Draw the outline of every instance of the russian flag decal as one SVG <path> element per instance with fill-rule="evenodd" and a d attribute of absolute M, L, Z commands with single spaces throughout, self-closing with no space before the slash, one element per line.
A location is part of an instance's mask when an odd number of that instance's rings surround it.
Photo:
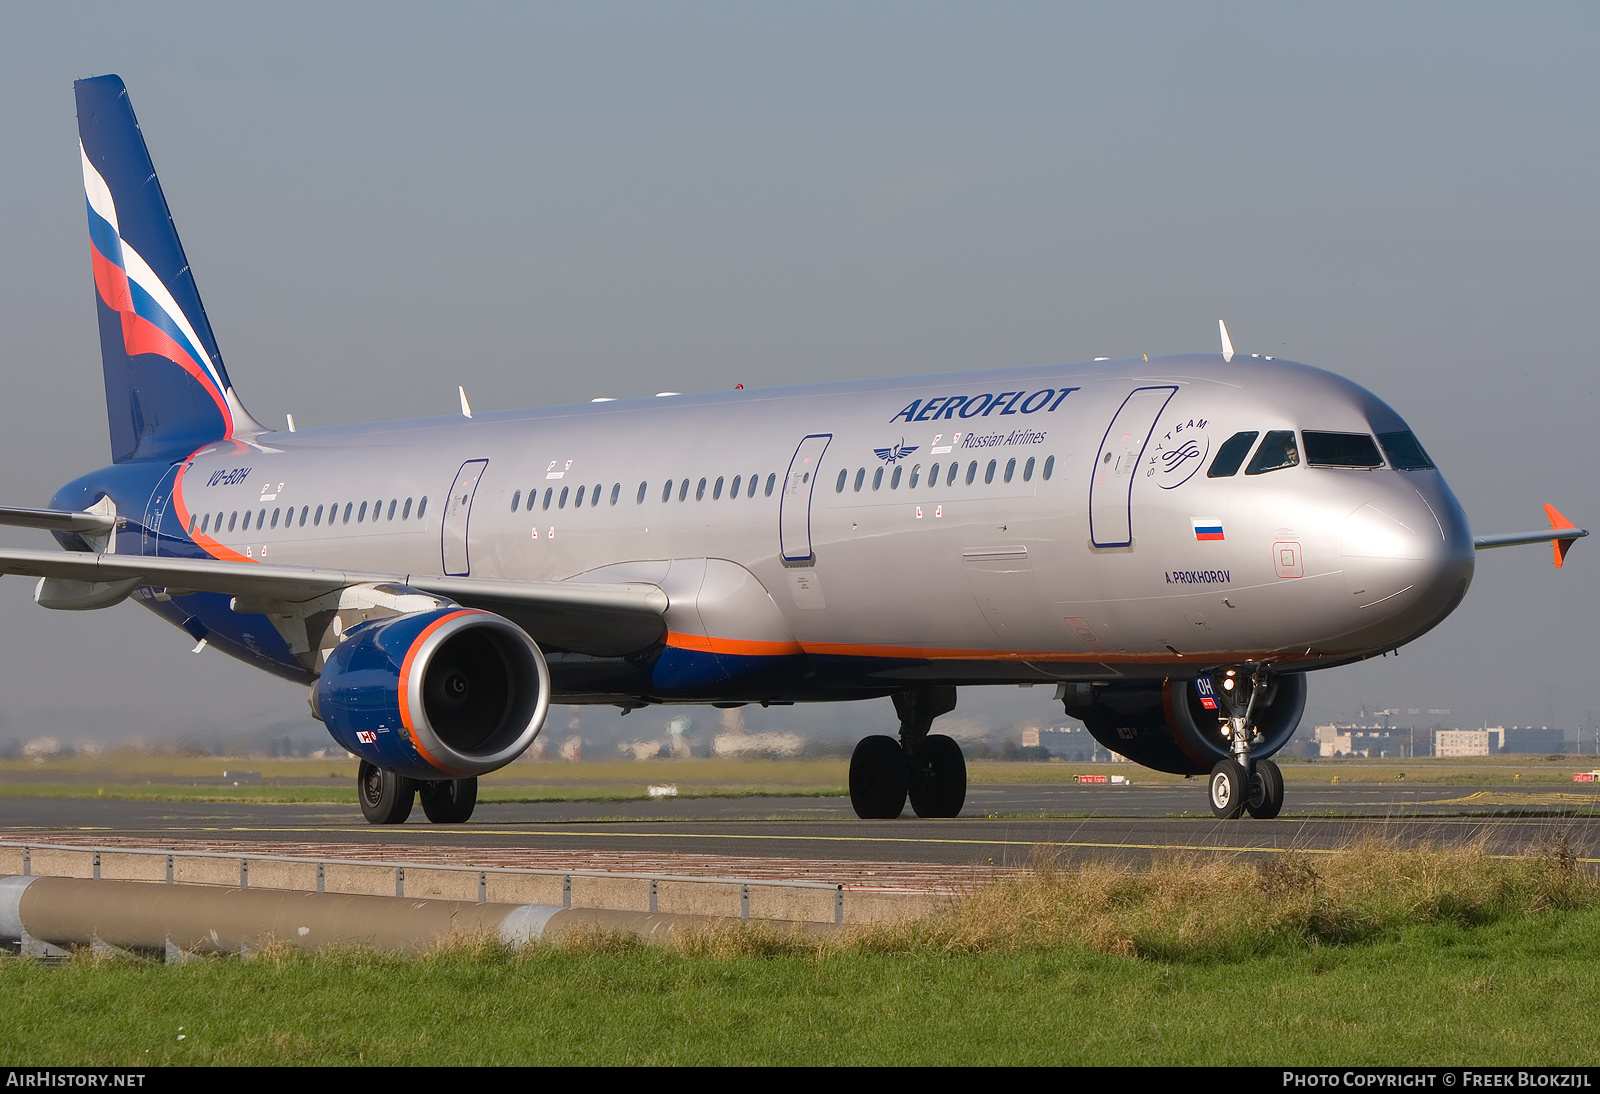
<path fill-rule="evenodd" d="M 1221 518 L 1192 518 L 1192 524 L 1195 538 L 1199 541 L 1221 541 L 1225 539 Z"/>

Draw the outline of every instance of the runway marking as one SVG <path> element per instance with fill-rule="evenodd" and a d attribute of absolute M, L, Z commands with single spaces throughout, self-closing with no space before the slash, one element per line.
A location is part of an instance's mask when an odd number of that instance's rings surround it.
<path fill-rule="evenodd" d="M 1294 847 L 1177 843 L 1120 843 L 1103 841 L 1021 840 L 954 838 L 662 832 L 577 832 L 570 830 L 515 829 L 452 829 L 450 834 L 501 836 L 505 835 L 586 837 L 591 839 L 626 838 L 656 839 L 749 840 L 780 842 L 797 842 L 1015 847 L 1021 846 L 1078 849 L 1177 851 L 1242 854 L 1249 853 L 1299 853 L 1315 855 L 1337 854 L 1349 848 Z M 369 828 L 228 827 L 196 826 L 168 832 L 248 832 L 295 834 L 335 832 L 350 833 L 370 832 Z M 1490 854 L 1489 858 L 1512 859 L 1522 856 L 1513 854 Z M 1575 861 L 1600 864 L 1600 858 L 1580 857 Z"/>

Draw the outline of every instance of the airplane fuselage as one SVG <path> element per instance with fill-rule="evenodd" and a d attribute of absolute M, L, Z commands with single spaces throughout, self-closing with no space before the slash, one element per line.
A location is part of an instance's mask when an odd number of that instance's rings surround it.
<path fill-rule="evenodd" d="M 653 398 L 261 435 L 206 445 L 185 459 L 128 461 L 82 477 L 56 494 L 55 507 L 84 510 L 109 495 L 120 517 L 116 552 L 513 580 L 633 581 L 659 585 L 671 599 L 660 641 L 643 653 L 547 649 L 556 699 L 563 702 L 802 701 L 872 696 L 919 683 L 966 684 L 1190 678 L 1212 666 L 1269 661 L 1277 672 L 1298 672 L 1379 654 L 1413 639 L 1443 619 L 1464 594 L 1473 570 L 1473 544 L 1463 512 L 1437 469 L 1311 464 L 1304 431 L 1371 437 L 1404 433 L 1407 425 L 1378 398 L 1342 377 L 1287 361 L 1196 355 Z M 144 604 L 224 651 L 295 680 L 315 679 L 317 651 L 293 651 L 266 617 L 233 611 L 227 596 L 142 589 Z M 1268 471 L 1218 473 L 1223 443 L 1252 431 L 1256 450 L 1288 431 L 1297 462 Z"/>

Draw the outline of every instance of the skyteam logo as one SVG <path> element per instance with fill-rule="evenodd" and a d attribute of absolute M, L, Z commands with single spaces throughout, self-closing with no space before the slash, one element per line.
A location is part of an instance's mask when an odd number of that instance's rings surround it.
<path fill-rule="evenodd" d="M 907 457 L 918 450 L 920 446 L 907 446 L 903 437 L 898 445 L 885 448 L 874 449 L 875 454 L 887 463 L 892 465 L 898 461 Z"/>
<path fill-rule="evenodd" d="M 1210 440 L 1206 432 L 1207 418 L 1186 418 L 1173 421 L 1165 431 L 1152 437 L 1146 462 L 1145 477 L 1153 477 L 1162 489 L 1173 489 L 1188 481 L 1203 467 L 1209 454 Z"/>

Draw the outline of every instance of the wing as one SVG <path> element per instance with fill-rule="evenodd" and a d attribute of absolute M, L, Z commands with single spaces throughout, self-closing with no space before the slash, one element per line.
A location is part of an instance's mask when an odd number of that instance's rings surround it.
<path fill-rule="evenodd" d="M 0 573 L 45 578 L 36 597 L 45 607 L 96 608 L 118 603 L 140 586 L 168 589 L 169 593 L 206 592 L 232 595 L 238 607 L 267 612 L 295 606 L 353 586 L 383 585 L 446 597 L 464 606 L 495 612 L 517 623 L 539 644 L 601 656 L 617 656 L 646 648 L 664 636 L 668 598 L 661 589 L 651 584 L 522 581 L 338 570 L 307 567 L 106 554 L 0 549 Z"/>

